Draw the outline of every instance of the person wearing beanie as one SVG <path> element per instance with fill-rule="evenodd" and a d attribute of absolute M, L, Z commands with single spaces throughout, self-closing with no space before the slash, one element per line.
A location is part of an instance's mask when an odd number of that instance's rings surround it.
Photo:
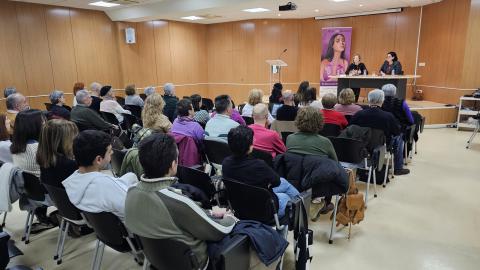
<path fill-rule="evenodd" d="M 117 102 L 111 87 L 110 85 L 107 85 L 102 87 L 100 91 L 100 95 L 103 99 L 103 100 L 100 104 L 100 111 L 102 112 L 106 112 L 114 114 L 120 123 L 123 122 L 123 118 L 122 113 L 130 114 L 132 113 L 128 110 L 123 109 L 121 105 Z"/>

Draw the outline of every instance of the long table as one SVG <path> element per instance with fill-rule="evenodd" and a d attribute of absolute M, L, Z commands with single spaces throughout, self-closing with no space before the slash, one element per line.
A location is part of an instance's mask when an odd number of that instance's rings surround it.
<path fill-rule="evenodd" d="M 386 75 L 382 76 L 368 75 L 353 76 L 341 75 L 334 76 L 330 76 L 330 78 L 336 78 L 338 82 L 337 91 L 337 96 L 343 88 L 376 88 L 381 89 L 382 86 L 386 84 L 392 84 L 397 87 L 396 96 L 401 99 L 406 99 L 406 92 L 407 80 L 410 79 L 420 78 L 422 76 L 416 75 Z"/>

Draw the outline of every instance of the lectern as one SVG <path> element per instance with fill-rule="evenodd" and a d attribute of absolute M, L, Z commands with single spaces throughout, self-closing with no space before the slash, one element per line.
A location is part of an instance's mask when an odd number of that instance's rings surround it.
<path fill-rule="evenodd" d="M 281 68 L 284 67 L 289 66 L 283 60 L 277 59 L 275 60 L 266 60 L 266 63 L 269 64 L 270 68 L 270 79 L 269 81 L 270 85 L 270 89 L 272 89 L 274 83 L 277 82 L 281 82 Z M 278 76 L 278 80 L 277 78 Z"/>

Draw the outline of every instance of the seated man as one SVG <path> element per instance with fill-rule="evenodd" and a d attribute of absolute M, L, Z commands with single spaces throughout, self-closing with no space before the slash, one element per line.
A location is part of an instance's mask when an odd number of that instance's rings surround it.
<path fill-rule="evenodd" d="M 219 241 L 232 230 L 235 224 L 235 218 L 228 214 L 222 215 L 222 219 L 214 219 L 207 215 L 205 210 L 201 209 L 196 203 L 176 190 L 168 187 L 177 181 L 176 177 L 178 152 L 174 139 L 169 135 L 161 133 L 154 133 L 140 142 L 139 149 L 140 162 L 145 172 L 137 186 L 131 188 L 128 192 L 125 204 L 126 216 L 126 225 L 129 230 L 139 236 L 157 239 L 174 239 L 187 244 L 198 258 L 202 268 L 208 264 L 207 245 L 206 241 Z"/>
<path fill-rule="evenodd" d="M 168 117 L 169 121 L 172 122 L 175 120 L 176 116 L 176 107 L 178 102 L 178 98 L 175 95 L 175 86 L 171 83 L 166 83 L 164 86 L 164 93 L 163 98 L 165 102 L 165 106 L 163 110 L 163 114 Z"/>
<path fill-rule="evenodd" d="M 253 149 L 253 133 L 252 129 L 242 126 L 231 129 L 228 135 L 228 144 L 233 155 L 225 158 L 222 164 L 222 172 L 225 177 L 251 185 L 256 186 L 270 190 L 278 200 L 278 213 L 279 217 L 284 216 L 286 206 L 289 200 L 300 194 L 295 187 L 294 187 L 286 180 L 277 175 L 277 173 L 262 160 L 256 159 L 249 156 Z"/>
<path fill-rule="evenodd" d="M 254 132 L 254 140 L 253 147 L 256 149 L 268 152 L 274 157 L 278 154 L 282 154 L 286 151 L 286 147 L 277 132 L 270 130 L 266 128 L 268 121 L 268 108 L 264 103 L 259 103 L 254 106 L 252 111 L 252 115 L 255 123 L 249 126 Z"/>
<path fill-rule="evenodd" d="M 323 107 L 322 111 L 324 119 L 324 123 L 327 124 L 333 124 L 337 125 L 342 129 L 344 129 L 348 124 L 348 122 L 343 114 L 334 110 L 334 106 L 335 106 L 337 102 L 337 98 L 335 94 L 331 93 L 327 93 L 329 94 L 324 95 L 321 102 L 322 102 Z"/>
<path fill-rule="evenodd" d="M 12 135 L 13 133 L 14 125 L 17 114 L 22 111 L 27 110 L 30 108 L 30 107 L 27 101 L 26 97 L 19 93 L 14 93 L 9 95 L 6 99 L 6 105 L 7 111 L 6 115 L 7 117 L 10 121 L 10 134 Z"/>
<path fill-rule="evenodd" d="M 413 116 L 408 105 L 404 99 L 399 99 L 395 97 L 397 89 L 395 85 L 391 84 L 387 84 L 381 87 L 385 95 L 385 99 L 382 105 L 382 110 L 392 113 L 402 126 L 403 127 L 409 126 L 414 124 Z"/>
<path fill-rule="evenodd" d="M 73 107 L 70 116 L 71 120 L 78 125 L 80 129 L 85 130 L 89 129 L 102 130 L 108 130 L 112 128 L 119 128 L 103 120 L 101 116 L 93 110 L 89 108 L 92 102 L 92 98 L 86 90 L 79 90 L 76 95 L 77 106 Z"/>
<path fill-rule="evenodd" d="M 110 212 L 116 215 L 123 221 L 125 210 L 125 200 L 128 188 L 138 182 L 137 177 L 132 173 L 127 173 L 120 178 L 116 178 L 100 172 L 110 161 L 112 152 L 111 137 L 107 134 L 101 131 L 91 130 L 87 130 L 78 134 L 73 141 L 73 152 L 79 169 L 66 179 L 62 183 L 72 204 L 81 210 L 94 213 L 105 212 Z"/>
<path fill-rule="evenodd" d="M 408 174 L 409 170 L 403 168 L 403 142 L 400 130 L 400 124 L 393 114 L 382 110 L 381 107 L 384 101 L 384 91 L 377 89 L 368 93 L 368 100 L 370 107 L 356 113 L 351 119 L 350 124 L 382 130 L 384 133 L 388 143 L 393 138 L 393 145 L 395 149 L 394 174 L 399 175 Z"/>
<path fill-rule="evenodd" d="M 209 137 L 219 137 L 223 135 L 226 141 L 226 136 L 231 129 L 236 127 L 240 124 L 229 118 L 232 113 L 232 104 L 230 99 L 228 95 L 222 95 L 215 98 L 215 106 L 216 112 L 215 116 L 210 119 L 207 123 L 205 129 L 205 131 Z"/>
<path fill-rule="evenodd" d="M 279 108 L 278 109 L 276 113 L 276 119 L 279 121 L 294 121 L 296 117 L 298 109 L 299 108 L 295 106 L 294 100 L 294 96 L 291 90 L 286 90 L 282 93 L 284 105 Z"/>

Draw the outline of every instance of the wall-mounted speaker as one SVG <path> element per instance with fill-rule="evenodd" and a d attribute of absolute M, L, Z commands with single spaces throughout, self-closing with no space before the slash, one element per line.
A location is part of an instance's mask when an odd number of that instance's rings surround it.
<path fill-rule="evenodd" d="M 126 28 L 125 31 L 125 35 L 126 43 L 129 44 L 134 44 L 136 43 L 135 30 L 134 28 Z"/>

